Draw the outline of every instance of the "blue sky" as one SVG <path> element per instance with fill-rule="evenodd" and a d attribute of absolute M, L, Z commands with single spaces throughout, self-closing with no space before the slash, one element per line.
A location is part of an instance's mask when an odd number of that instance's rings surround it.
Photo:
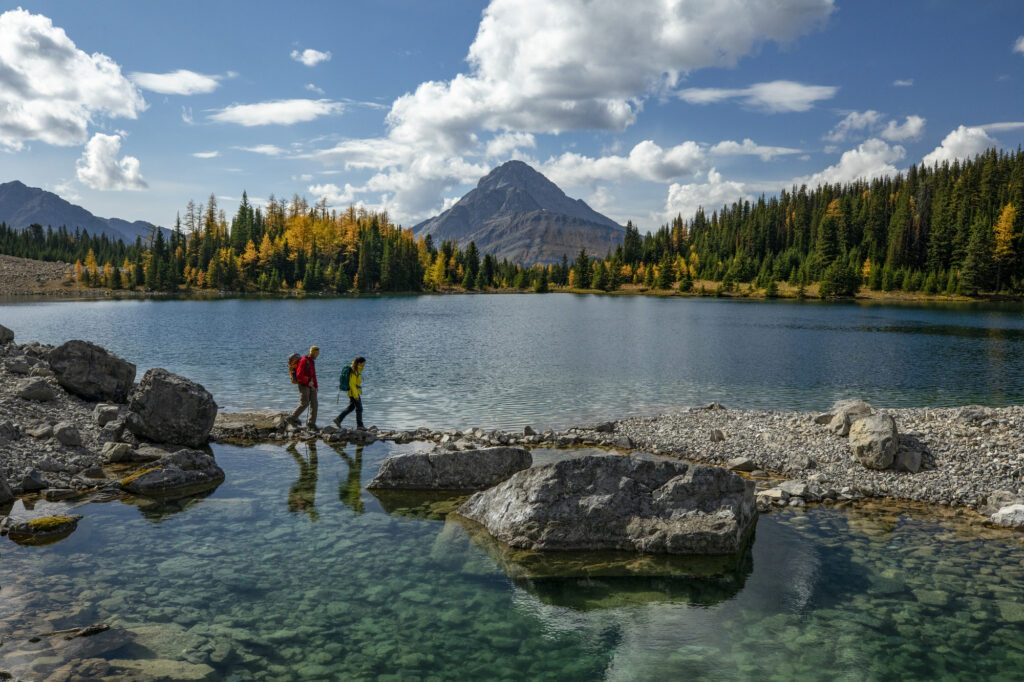
<path fill-rule="evenodd" d="M 686 0 L 624 3 L 619 0 L 549 0 L 321 2 L 107 2 L 27 2 L 0 13 L 0 182 L 15 179 L 56 192 L 99 215 L 170 225 L 189 199 L 204 201 L 212 192 L 230 217 L 244 188 L 256 202 L 297 193 L 341 208 L 352 203 L 389 211 L 401 224 L 412 225 L 450 205 L 491 168 L 514 157 L 529 162 L 567 191 L 615 219 L 653 230 L 673 216 L 802 183 L 841 182 L 904 170 L 911 164 L 970 157 L 990 146 L 1014 149 L 1024 141 L 1024 4 L 1016 2 L 793 0 Z"/>

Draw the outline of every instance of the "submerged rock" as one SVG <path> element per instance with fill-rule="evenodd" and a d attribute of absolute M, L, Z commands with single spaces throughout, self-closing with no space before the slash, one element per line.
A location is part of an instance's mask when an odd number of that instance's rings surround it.
<path fill-rule="evenodd" d="M 522 471 L 493 488 L 473 495 L 458 511 L 462 515 L 485 526 L 494 537 L 516 548 L 543 550 L 618 550 L 678 554 L 730 554 L 740 550 L 756 519 L 754 484 L 725 469 L 695 465 L 679 460 L 618 456 L 590 455 Z"/>
<path fill-rule="evenodd" d="M 127 428 L 138 437 L 157 442 L 199 447 L 206 445 L 216 417 L 217 407 L 212 396 L 203 386 L 188 379 L 161 369 L 157 368 L 147 371 L 142 380 L 132 393 L 126 422 Z"/>
<path fill-rule="evenodd" d="M 849 438 L 851 448 L 856 459 L 867 468 L 881 470 L 891 466 L 897 451 L 899 439 L 894 419 L 886 414 L 876 414 L 856 420 L 850 428 Z"/>
<path fill-rule="evenodd" d="M 58 541 L 71 534 L 77 527 L 78 522 L 84 516 L 76 514 L 44 517 L 25 521 L 15 521 L 8 528 L 8 535 L 11 540 L 21 545 L 43 545 Z"/>
<path fill-rule="evenodd" d="M 220 484 L 225 478 L 224 472 L 216 463 L 213 457 L 203 452 L 184 449 L 163 457 L 121 481 L 121 487 L 128 492 L 139 495 L 155 497 L 173 497 L 189 495 Z"/>
<path fill-rule="evenodd" d="M 531 466 L 532 458 L 528 450 L 511 447 L 495 447 L 484 449 L 403 454 L 387 458 L 382 464 L 379 473 L 367 487 L 371 489 L 427 489 L 450 490 L 481 490 L 495 485 L 507 479 L 515 473 Z"/>
<path fill-rule="evenodd" d="M 135 378 L 136 366 L 126 361 L 97 345 L 82 340 L 71 340 L 49 352 L 48 359 L 50 367 L 56 376 L 58 383 L 67 391 L 85 399 L 93 401 L 111 401 L 122 403 L 126 401 Z"/>

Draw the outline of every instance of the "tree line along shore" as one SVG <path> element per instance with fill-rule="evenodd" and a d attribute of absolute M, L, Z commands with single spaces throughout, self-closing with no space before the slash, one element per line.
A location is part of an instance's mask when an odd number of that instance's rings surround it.
<path fill-rule="evenodd" d="M 677 292 L 728 295 L 841 297 L 869 291 L 886 295 L 987 297 L 1024 294 L 1024 153 L 990 150 L 969 161 L 910 167 L 905 174 L 848 183 L 796 187 L 772 197 L 736 201 L 708 215 L 702 208 L 685 220 L 681 215 L 645 236 L 629 222 L 622 245 L 604 255 L 566 253 L 558 263 L 527 266 L 480 253 L 473 242 L 461 249 L 452 240 L 437 244 L 393 223 L 387 213 L 360 209 L 330 210 L 324 199 L 312 205 L 297 194 L 288 202 L 270 198 L 265 208 L 252 205 L 245 195 L 230 223 L 212 194 L 205 204 L 190 201 L 167 238 L 160 230 L 131 244 L 62 227 L 33 226 L 19 231 L 0 223 L 0 254 L 67 263 L 64 281 L 81 287 L 117 290 L 348 293 L 499 290 L 572 290 Z"/>

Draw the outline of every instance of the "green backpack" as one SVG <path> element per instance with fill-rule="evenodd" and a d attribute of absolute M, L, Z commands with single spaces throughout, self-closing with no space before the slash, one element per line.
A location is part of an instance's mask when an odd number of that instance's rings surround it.
<path fill-rule="evenodd" d="M 341 373 L 339 379 L 339 390 L 346 393 L 348 392 L 350 387 L 350 383 L 351 365 L 344 367 Z"/>

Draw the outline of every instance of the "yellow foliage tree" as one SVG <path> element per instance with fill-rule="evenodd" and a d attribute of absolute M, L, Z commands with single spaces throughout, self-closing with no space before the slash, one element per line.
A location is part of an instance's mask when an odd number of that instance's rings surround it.
<path fill-rule="evenodd" d="M 1003 266 L 1011 262 L 1014 257 L 1014 241 L 1018 235 L 1014 233 L 1014 224 L 1016 220 L 1016 210 L 1013 204 L 1008 204 L 1003 207 L 1000 216 L 994 227 L 995 237 L 993 251 L 993 259 L 997 266 L 996 291 L 1001 288 L 1001 273 Z"/>

